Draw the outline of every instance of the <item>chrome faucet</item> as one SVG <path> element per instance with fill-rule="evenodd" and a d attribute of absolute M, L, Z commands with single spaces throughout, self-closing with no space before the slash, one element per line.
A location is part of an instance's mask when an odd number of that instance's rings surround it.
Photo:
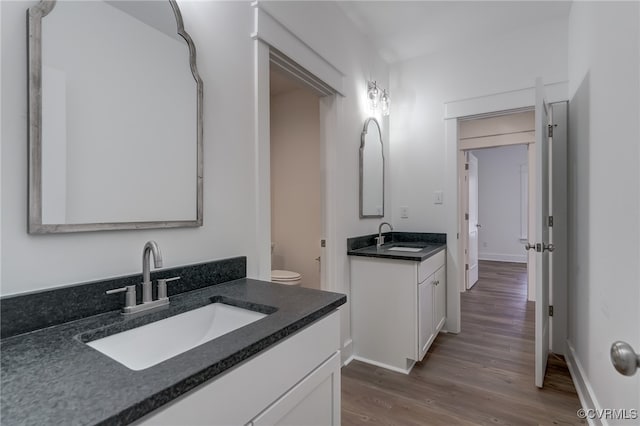
<path fill-rule="evenodd" d="M 378 238 L 377 236 L 376 239 L 376 246 L 377 248 L 381 247 L 384 243 L 385 238 L 382 234 L 382 229 L 384 225 L 388 225 L 390 231 L 393 231 L 393 228 L 391 224 L 387 222 L 382 222 L 379 226 Z"/>
<path fill-rule="evenodd" d="M 154 266 L 160 269 L 163 265 L 162 255 L 156 241 L 148 241 L 143 248 L 143 262 L 142 303 L 137 305 L 136 290 L 136 285 L 131 285 L 106 291 L 107 294 L 112 294 L 126 292 L 125 305 L 122 310 L 123 314 L 132 314 L 153 309 L 157 307 L 164 306 L 169 304 L 169 299 L 167 295 L 167 283 L 180 279 L 180 277 L 158 279 L 158 295 L 157 300 L 153 300 L 152 287 L 152 283 L 150 275 L 150 258 L 152 253 L 154 258 Z"/>
<path fill-rule="evenodd" d="M 150 255 L 153 253 L 155 268 L 161 268 L 163 264 L 162 256 L 159 247 L 155 241 L 148 241 L 143 248 L 142 263 L 143 280 L 142 285 L 142 303 L 148 303 L 153 301 L 152 296 L 152 283 L 150 277 Z"/>

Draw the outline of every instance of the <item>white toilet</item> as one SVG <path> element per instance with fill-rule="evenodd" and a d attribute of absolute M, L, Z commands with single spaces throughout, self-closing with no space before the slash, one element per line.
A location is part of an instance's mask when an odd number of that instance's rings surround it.
<path fill-rule="evenodd" d="M 271 281 L 276 283 L 294 286 L 300 286 L 302 276 L 299 273 L 285 270 L 271 270 Z"/>
<path fill-rule="evenodd" d="M 294 286 L 300 286 L 302 275 L 296 272 L 284 270 L 276 270 L 271 270 L 271 281 L 276 283 Z M 275 246 L 275 242 L 271 242 L 272 265 L 274 261 L 273 254 Z"/>

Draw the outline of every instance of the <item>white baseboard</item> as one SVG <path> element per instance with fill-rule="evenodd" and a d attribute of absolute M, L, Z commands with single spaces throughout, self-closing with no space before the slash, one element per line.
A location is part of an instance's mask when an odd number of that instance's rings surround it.
<path fill-rule="evenodd" d="M 343 366 L 345 366 L 350 363 L 353 359 L 354 358 L 353 353 L 353 341 L 350 337 L 349 339 L 344 342 L 343 341 L 343 346 L 341 350 L 341 361 Z"/>
<path fill-rule="evenodd" d="M 346 367 L 348 365 L 354 360 L 354 356 L 353 355 L 351 356 L 342 363 L 342 367 Z"/>
<path fill-rule="evenodd" d="M 567 341 L 567 351 L 565 358 L 581 404 L 584 410 L 601 410 L 601 407 L 596 398 L 591 385 L 571 343 Z M 607 426 L 608 422 L 604 419 L 594 418 L 596 419 L 587 419 L 588 424 L 592 426 Z"/>
<path fill-rule="evenodd" d="M 375 361 L 369 359 L 354 355 L 352 358 L 359 361 L 379 367 L 408 375 L 413 367 L 414 363 L 407 369 L 404 369 L 386 364 Z"/>
<path fill-rule="evenodd" d="M 523 263 L 527 263 L 527 254 L 525 253 L 516 255 L 510 254 L 491 253 L 487 253 L 479 252 L 478 257 L 479 260 L 496 261 L 502 262 Z"/>

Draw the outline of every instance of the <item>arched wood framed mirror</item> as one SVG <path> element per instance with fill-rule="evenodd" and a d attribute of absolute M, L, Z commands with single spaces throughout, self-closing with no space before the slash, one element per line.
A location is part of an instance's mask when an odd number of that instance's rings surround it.
<path fill-rule="evenodd" d="M 195 45 L 184 27 L 180 10 L 175 0 L 163 1 L 43 1 L 28 9 L 29 86 L 29 234 L 201 226 L 203 221 L 203 112 L 203 84 L 197 70 Z"/>

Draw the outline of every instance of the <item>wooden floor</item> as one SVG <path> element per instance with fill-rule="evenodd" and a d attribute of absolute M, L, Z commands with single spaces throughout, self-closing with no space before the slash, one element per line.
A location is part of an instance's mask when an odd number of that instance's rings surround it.
<path fill-rule="evenodd" d="M 409 376 L 355 361 L 342 369 L 342 425 L 458 425 L 481 424 L 504 425 L 560 425 L 585 424 L 575 415 L 580 406 L 575 389 L 563 359 L 550 354 L 544 389 L 537 389 L 534 384 L 534 303 L 526 301 L 526 266 L 521 264 L 482 261 L 480 265 L 480 279 L 473 289 L 461 295 L 462 331 L 459 335 L 440 333 L 422 363 L 416 364 Z"/>

